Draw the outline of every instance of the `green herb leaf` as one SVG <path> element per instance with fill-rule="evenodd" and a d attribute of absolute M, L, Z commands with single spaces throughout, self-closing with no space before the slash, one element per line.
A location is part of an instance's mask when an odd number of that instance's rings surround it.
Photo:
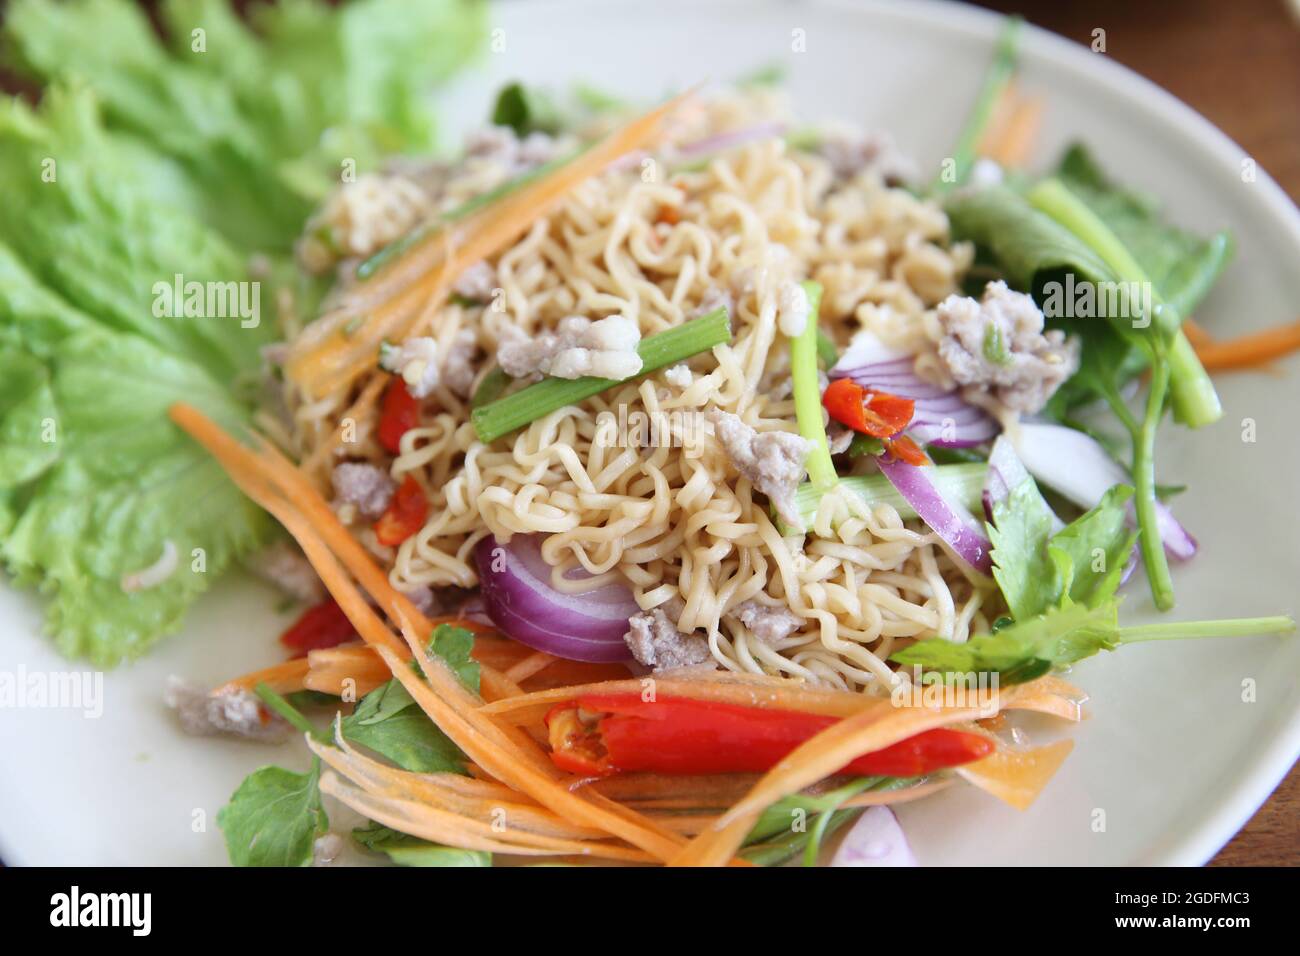
<path fill-rule="evenodd" d="M 1098 505 L 1052 536 L 1048 549 L 1053 565 L 1063 573 L 1063 596 L 1075 603 L 1096 607 L 1113 598 L 1136 540 L 1137 532 L 1129 530 L 1126 522 L 1127 504 L 1135 494 L 1131 486 L 1117 485 L 1108 490 Z"/>
<path fill-rule="evenodd" d="M 480 665 L 471 656 L 474 643 L 473 633 L 466 629 L 447 624 L 440 624 L 435 629 L 428 646 L 429 652 L 442 658 L 464 685 L 476 694 L 480 693 Z"/>
<path fill-rule="evenodd" d="M 358 704 L 354 712 L 341 721 L 342 735 L 350 742 L 364 746 L 380 754 L 404 770 L 427 773 L 442 772 L 464 774 L 467 758 L 451 740 L 428 718 L 401 684 L 394 679 L 367 694 Z"/>
<path fill-rule="evenodd" d="M 274 766 L 262 767 L 247 777 L 233 795 L 230 802 L 218 812 L 217 821 L 225 836 L 229 858 L 234 866 L 258 866 L 277 867 L 306 866 L 312 863 L 314 841 L 327 831 L 329 823 L 322 805 L 319 784 L 321 764 L 317 757 L 308 773 L 299 774 Z"/>
<path fill-rule="evenodd" d="M 1000 674 L 1000 683 L 1010 684 L 1038 677 L 1051 667 L 1068 664 L 1119 644 L 1116 602 L 1110 601 L 1097 608 L 1079 605 L 1051 609 L 1041 615 L 1016 622 L 991 635 L 980 635 L 960 644 L 941 639 L 924 640 L 891 655 L 890 659 L 906 666 L 919 666 L 927 670 L 960 674 L 987 672 Z"/>
<path fill-rule="evenodd" d="M 1058 569 L 1047 560 L 1047 543 L 1053 532 L 1054 517 L 1033 480 L 1028 478 L 993 506 L 994 521 L 988 528 L 992 545 L 993 574 L 1015 620 L 1025 620 L 1041 613 L 1056 603 L 1062 587 Z"/>
<path fill-rule="evenodd" d="M 495 126 L 510 127 L 520 138 L 537 131 L 553 134 L 562 127 L 561 111 L 553 99 L 537 89 L 529 88 L 518 82 L 514 82 L 507 85 L 499 92 L 490 118 Z"/>

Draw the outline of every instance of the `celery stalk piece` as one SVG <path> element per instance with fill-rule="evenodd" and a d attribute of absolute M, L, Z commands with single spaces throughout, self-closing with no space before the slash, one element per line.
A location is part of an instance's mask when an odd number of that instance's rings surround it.
<path fill-rule="evenodd" d="M 836 485 L 837 477 L 826 437 L 818 375 L 818 329 L 817 322 L 823 288 L 816 282 L 806 281 L 801 284 L 808 297 L 810 306 L 809 315 L 803 331 L 790 341 L 792 387 L 799 433 L 811 444 L 805 463 L 811 483 L 820 489 L 825 490 Z"/>

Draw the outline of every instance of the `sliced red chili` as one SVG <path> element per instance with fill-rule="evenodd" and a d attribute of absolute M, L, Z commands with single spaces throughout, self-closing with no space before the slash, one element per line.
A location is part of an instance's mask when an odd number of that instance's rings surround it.
<path fill-rule="evenodd" d="M 396 491 L 388 508 L 373 526 L 377 538 L 382 545 L 397 546 L 420 529 L 424 524 L 428 514 L 429 504 L 422 488 L 412 475 L 408 474 Z"/>
<path fill-rule="evenodd" d="M 881 439 L 892 437 L 902 431 L 912 419 L 915 409 L 914 401 L 884 392 L 868 389 L 850 379 L 837 379 L 829 385 L 822 397 L 823 404 L 832 418 L 857 432 Z"/>
<path fill-rule="evenodd" d="M 833 717 L 680 698 L 645 701 L 636 695 L 587 695 L 555 707 L 547 716 L 554 762 L 563 769 L 584 775 L 602 775 L 623 770 L 690 775 L 766 771 L 811 737 L 838 721 Z M 915 776 L 977 760 L 992 752 L 994 744 L 982 735 L 937 728 L 850 761 L 840 772 L 872 775 Z"/>
<path fill-rule="evenodd" d="M 306 610 L 280 637 L 280 643 L 294 651 L 293 657 L 300 657 L 312 650 L 334 647 L 353 638 L 356 633 L 354 627 L 336 601 L 329 599 Z"/>
<path fill-rule="evenodd" d="M 400 452 L 400 440 L 405 433 L 418 424 L 419 414 L 419 403 L 410 393 L 403 378 L 397 377 L 390 382 L 384 394 L 377 434 L 378 442 L 388 451 L 395 454 Z"/>
<path fill-rule="evenodd" d="M 892 439 L 884 439 L 884 444 L 887 452 L 897 459 L 911 465 L 922 466 L 930 464 L 930 460 L 926 454 L 914 440 L 904 434 Z"/>
<path fill-rule="evenodd" d="M 593 724 L 585 722 L 577 701 L 568 701 L 555 706 L 545 716 L 551 750 L 552 761 L 561 769 L 579 776 L 602 776 L 615 772 L 615 768 L 611 767 L 597 728 Z"/>

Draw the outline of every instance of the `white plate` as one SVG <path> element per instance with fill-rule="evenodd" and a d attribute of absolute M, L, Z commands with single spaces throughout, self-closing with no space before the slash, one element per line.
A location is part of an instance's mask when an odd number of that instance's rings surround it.
<path fill-rule="evenodd" d="M 1078 744 L 1035 807 L 1020 814 L 975 791 L 958 788 L 901 811 L 903 824 L 922 864 L 1195 864 L 1205 861 L 1243 824 L 1294 761 L 1300 748 L 1300 641 L 1262 638 L 1137 646 L 1087 661 L 1072 676 L 1092 694 L 1093 719 L 1067 732 Z M 840 118 L 893 130 L 903 147 L 930 164 L 944 156 L 964 122 L 999 22 L 981 11 L 942 4 L 810 3 L 565 1 L 502 4 L 492 16 L 505 46 L 453 90 L 449 124 L 456 129 L 482 122 L 493 90 L 511 78 L 559 85 L 578 78 L 641 100 L 709 78 L 724 80 L 775 61 L 788 65 L 793 93 L 809 119 Z M 198 605 L 185 631 L 139 663 L 105 675 L 103 715 L 96 720 L 61 710 L 0 710 L 0 856 L 10 864 L 221 863 L 226 858 L 214 814 L 250 769 L 267 762 L 304 766 L 303 750 L 184 738 L 158 701 L 162 680 L 172 672 L 210 683 L 277 660 L 275 596 L 250 581 L 228 579 Z M 1162 197 L 1178 221 L 1199 231 L 1228 226 L 1238 238 L 1238 258 L 1197 318 L 1225 335 L 1293 318 L 1300 298 L 1300 214 L 1266 175 L 1242 182 L 1243 151 L 1174 98 L 1100 55 L 1033 28 L 1023 35 L 1024 86 L 1049 102 L 1040 156 L 1051 157 L 1070 139 L 1083 138 L 1124 182 Z M 1293 416 L 1300 392 L 1295 378 L 1248 374 L 1219 380 L 1226 413 L 1220 423 L 1194 435 L 1171 428 L 1160 436 L 1160 479 L 1191 485 L 1175 505 L 1203 546 L 1199 559 L 1174 573 L 1182 619 L 1295 612 L 1300 518 L 1295 503 L 1300 466 Z M 39 609 L 29 595 L 0 588 L 5 670 L 60 671 L 68 667 L 39 635 Z M 1151 616 L 1139 581 L 1129 589 L 1128 619 Z M 807 53 L 791 53 L 794 30 L 804 30 Z M 1254 420 L 1258 441 L 1242 442 L 1242 421 Z M 1245 681 L 1255 681 L 1255 703 L 1242 701 Z"/>

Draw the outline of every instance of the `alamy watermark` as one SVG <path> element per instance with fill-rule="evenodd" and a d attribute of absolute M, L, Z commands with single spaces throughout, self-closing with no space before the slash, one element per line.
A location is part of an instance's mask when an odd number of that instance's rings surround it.
<path fill-rule="evenodd" d="M 260 281 L 206 281 L 186 280 L 183 274 L 176 273 L 170 282 L 163 280 L 153 283 L 152 290 L 153 297 L 152 314 L 158 318 L 238 318 L 242 328 L 257 328 L 260 324 Z"/>
<path fill-rule="evenodd" d="M 81 710 L 87 719 L 97 719 L 103 715 L 103 671 L 29 671 L 21 663 L 15 671 L 0 670 L 0 709 L 58 709 Z"/>
<path fill-rule="evenodd" d="M 924 673 L 918 666 L 909 671 L 899 671 L 912 679 L 908 680 L 896 677 L 889 697 L 894 707 L 918 707 L 977 708 L 980 718 L 991 718 L 998 713 L 999 676 L 997 672 L 969 672 L 942 674 Z"/>
<path fill-rule="evenodd" d="M 1154 307 L 1154 296 L 1151 283 L 1136 281 L 1119 282 L 1111 281 L 1076 281 L 1074 273 L 1067 273 L 1062 281 L 1049 281 L 1043 285 L 1040 304 L 1044 315 L 1048 318 L 1125 318 L 1130 320 L 1133 328 L 1142 329 L 1150 325 Z"/>
<path fill-rule="evenodd" d="M 627 405 L 618 405 L 617 414 L 609 410 L 601 411 L 597 417 L 594 445 L 604 448 L 661 448 L 665 447 L 682 448 L 686 458 L 696 458 L 701 454 L 705 435 L 709 433 L 704 415 L 696 409 L 657 410 L 650 413 L 639 409 L 630 411 Z"/>

